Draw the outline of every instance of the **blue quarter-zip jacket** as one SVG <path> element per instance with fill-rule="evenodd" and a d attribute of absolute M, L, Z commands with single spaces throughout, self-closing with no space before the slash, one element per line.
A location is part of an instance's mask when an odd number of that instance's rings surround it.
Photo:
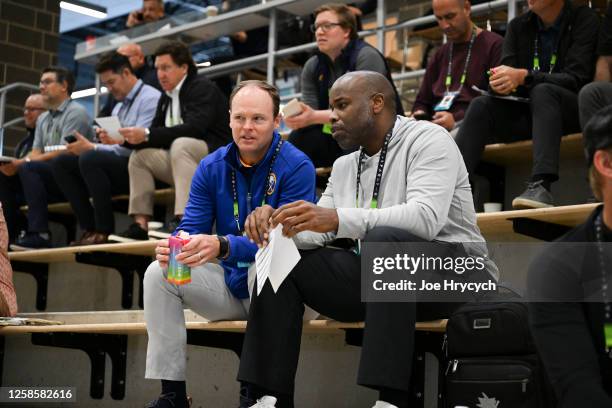
<path fill-rule="evenodd" d="M 236 144 L 231 143 L 216 150 L 201 161 L 192 180 L 188 203 L 181 223 L 178 229 L 193 234 L 211 234 L 216 222 L 216 234 L 227 236 L 230 246 L 230 255 L 220 263 L 225 271 L 225 282 L 234 296 L 241 299 L 248 297 L 247 276 L 248 265 L 253 262 L 258 248 L 238 230 L 234 216 L 233 205 L 232 170 L 235 171 L 238 201 L 240 230 L 244 230 L 244 223 L 248 214 L 261 205 L 264 194 L 264 182 L 267 186 L 266 203 L 275 208 L 299 200 L 315 202 L 315 169 L 309 158 L 289 142 L 284 142 L 273 166 L 271 178 L 266 181 L 273 153 L 281 136 L 274 132 L 273 140 L 263 160 L 258 164 L 252 177 L 250 191 L 245 177 L 240 170 Z"/>

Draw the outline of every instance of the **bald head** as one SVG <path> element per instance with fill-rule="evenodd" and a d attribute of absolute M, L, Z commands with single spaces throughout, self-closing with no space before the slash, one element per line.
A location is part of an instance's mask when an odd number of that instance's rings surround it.
<path fill-rule="evenodd" d="M 131 67 L 135 71 L 141 68 L 145 63 L 145 56 L 142 50 L 141 46 L 135 43 L 130 43 L 121 46 L 117 50 L 118 53 L 124 55 L 129 59 Z"/>
<path fill-rule="evenodd" d="M 31 94 L 26 100 L 24 106 L 24 121 L 27 128 L 31 129 L 35 127 L 37 119 L 46 109 L 44 98 L 41 94 Z"/>
<path fill-rule="evenodd" d="M 334 88 L 344 90 L 352 90 L 364 96 L 368 97 L 377 94 L 381 94 L 384 98 L 384 110 L 389 111 L 395 114 L 396 110 L 395 101 L 395 92 L 391 84 L 387 78 L 378 72 L 368 71 L 355 71 L 344 74 L 336 81 L 332 87 L 332 93 Z"/>
<path fill-rule="evenodd" d="M 379 150 L 386 133 L 393 125 L 396 119 L 395 94 L 393 87 L 386 77 L 378 73 L 369 71 L 355 71 L 343 75 L 335 82 L 330 91 L 330 106 L 332 110 L 330 117 L 333 137 L 343 149 L 347 149 L 358 146 L 363 146 L 368 154 L 372 154 Z"/>

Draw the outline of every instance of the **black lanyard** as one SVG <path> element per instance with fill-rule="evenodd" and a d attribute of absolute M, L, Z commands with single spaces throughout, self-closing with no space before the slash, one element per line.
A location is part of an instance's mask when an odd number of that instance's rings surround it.
<path fill-rule="evenodd" d="M 126 108 L 124 112 L 119 112 L 118 111 L 118 116 L 120 116 L 120 121 L 123 125 L 127 125 L 125 124 L 124 124 L 122 119 L 121 117 L 122 115 L 124 119 L 128 114 L 135 100 L 144 86 L 144 84 L 142 81 L 140 85 L 138 88 L 132 98 L 130 99 L 129 104 L 122 104 L 120 111 L 122 111 L 125 106 Z M 122 113 L 121 115 L 119 114 Z"/>
<path fill-rule="evenodd" d="M 536 34 L 534 44 L 533 71 L 540 71 L 540 63 L 538 50 L 539 34 Z M 557 61 L 557 52 L 559 41 L 561 36 L 560 32 L 557 42 L 550 59 L 549 66 L 549 73 L 550 75 L 553 71 Z"/>
<path fill-rule="evenodd" d="M 263 191 L 262 204 L 261 202 L 262 207 L 266 201 L 267 191 L 270 178 L 273 170 L 273 166 L 283 143 L 283 139 L 280 139 L 271 158 L 269 170 L 266 178 L 264 182 Z M 232 178 L 233 200 L 233 213 L 237 228 L 240 233 L 242 230 L 240 227 L 240 222 L 238 198 L 236 182 L 236 177 L 235 170 L 232 170 Z"/>
<path fill-rule="evenodd" d="M 462 89 L 463 86 L 466 81 L 467 73 L 468 68 L 471 57 L 472 48 L 475 41 L 477 31 L 476 27 L 473 27 L 466 58 L 465 63 L 464 69 L 460 79 L 460 86 L 458 92 Z M 448 94 L 450 87 L 452 80 L 452 69 L 453 47 L 454 42 L 451 42 L 449 49 L 449 60 L 447 74 L 445 81 L 446 91 Z"/>
<path fill-rule="evenodd" d="M 369 208 L 378 208 L 378 201 L 379 191 L 387 153 L 389 141 L 392 135 L 393 126 L 387 133 L 381 150 L 378 165 L 372 197 Z M 356 186 L 356 195 L 355 204 L 358 209 L 359 207 L 359 193 L 362 165 L 365 158 L 365 153 L 362 146 L 360 150 L 359 160 L 357 169 Z"/>

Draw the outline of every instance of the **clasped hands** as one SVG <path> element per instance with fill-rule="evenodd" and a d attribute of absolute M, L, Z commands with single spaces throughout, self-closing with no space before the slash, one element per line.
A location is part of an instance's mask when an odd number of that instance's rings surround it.
<path fill-rule="evenodd" d="M 282 231 L 283 235 L 290 238 L 303 231 L 310 231 L 322 233 L 331 232 L 336 232 L 338 228 L 338 217 L 336 209 L 332 209 L 321 207 L 306 201 L 302 200 L 283 205 L 276 210 L 269 205 L 264 205 L 257 208 L 249 214 L 245 222 L 245 231 L 248 238 L 259 247 L 265 247 L 269 242 L 269 232 L 279 224 L 283 226 Z"/>
<path fill-rule="evenodd" d="M 517 86 L 523 85 L 528 72 L 526 69 L 520 69 L 502 65 L 491 69 L 491 74 L 489 81 L 492 90 L 501 95 L 508 95 L 516 90 Z"/>

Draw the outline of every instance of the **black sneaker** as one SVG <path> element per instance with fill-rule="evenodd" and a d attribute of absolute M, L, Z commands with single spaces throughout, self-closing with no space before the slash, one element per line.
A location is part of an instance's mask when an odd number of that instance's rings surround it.
<path fill-rule="evenodd" d="M 152 238 L 162 239 L 166 239 L 170 237 L 178 227 L 181 222 L 181 218 L 175 217 L 169 221 L 164 227 L 156 230 L 148 230 L 148 236 Z"/>
<path fill-rule="evenodd" d="M 142 228 L 138 223 L 132 223 L 128 228 L 128 229 L 119 234 L 113 234 L 108 236 L 108 241 L 115 242 L 130 242 L 142 240 L 149 240 L 148 236 L 147 231 Z"/>
<path fill-rule="evenodd" d="M 554 202 L 552 194 L 542 185 L 543 181 L 539 180 L 537 181 L 527 183 L 527 189 L 519 196 L 512 201 L 512 205 L 514 209 L 529 209 L 550 207 L 554 206 Z"/>
<path fill-rule="evenodd" d="M 16 240 L 15 243 L 10 245 L 10 248 L 14 251 L 34 250 L 35 249 L 50 248 L 51 244 L 50 239 L 42 237 L 40 233 L 36 232 L 30 232 L 22 231 L 19 236 Z"/>
<path fill-rule="evenodd" d="M 187 408 L 191 406 L 192 402 L 191 397 L 187 397 L 184 402 L 176 401 L 176 393 L 171 392 L 166 394 L 162 394 L 155 400 L 148 403 L 144 408 Z"/>

